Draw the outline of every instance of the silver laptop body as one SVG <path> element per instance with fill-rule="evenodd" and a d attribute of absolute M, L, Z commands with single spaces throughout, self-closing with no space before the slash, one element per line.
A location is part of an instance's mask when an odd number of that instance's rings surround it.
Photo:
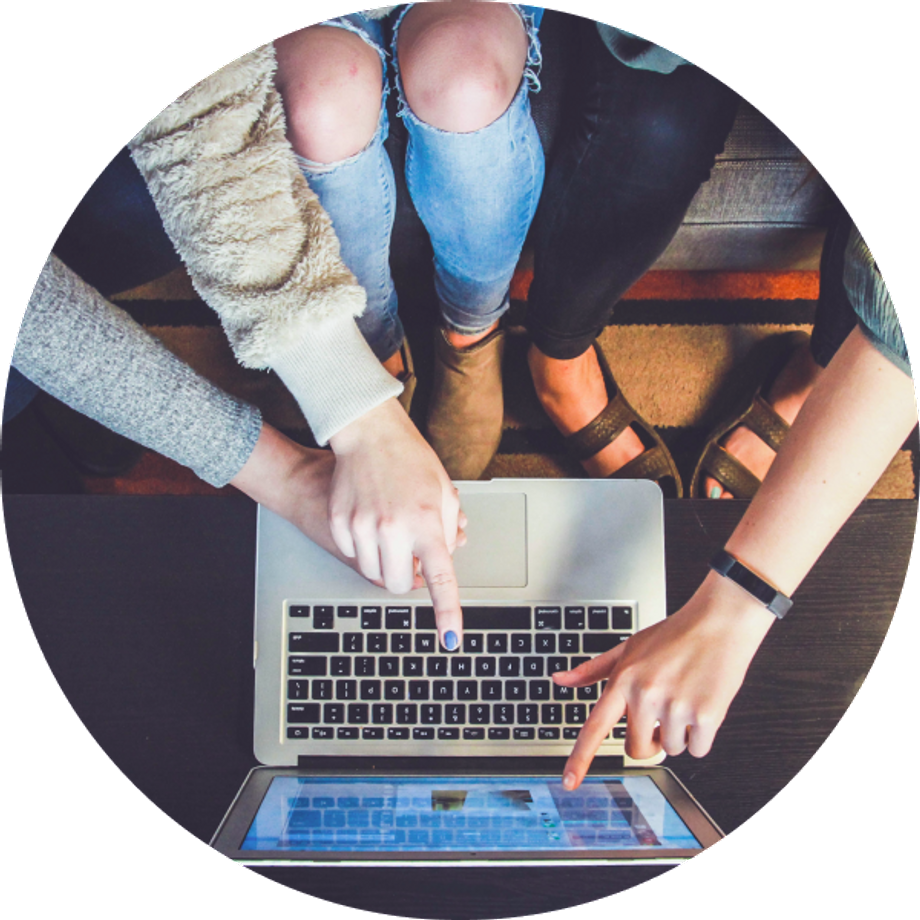
<path fill-rule="evenodd" d="M 501 686 L 518 694 L 527 675 L 468 674 L 464 689 L 470 703 L 398 700 L 389 706 L 380 696 L 362 702 L 362 688 L 377 693 L 388 683 L 366 658 L 372 633 L 386 636 L 388 665 L 400 670 L 423 663 L 417 682 L 433 688 L 438 677 L 424 672 L 428 655 L 419 656 L 416 643 L 432 642 L 431 614 L 429 593 L 423 589 L 399 597 L 376 587 L 312 543 L 288 522 L 260 507 L 258 520 L 255 637 L 255 755 L 262 764 L 293 767 L 301 756 L 449 757 L 568 756 L 580 723 L 592 700 L 557 701 L 541 673 L 542 698 L 505 702 Z M 588 657 L 613 634 L 622 639 L 666 616 L 662 493 L 656 484 L 640 480 L 508 480 L 457 483 L 468 524 L 468 544 L 454 554 L 463 605 L 489 622 L 481 629 L 465 621 L 464 635 L 485 639 L 480 657 L 501 661 L 503 654 L 488 654 L 508 618 L 516 642 L 532 641 L 528 667 L 552 666 L 545 642 L 559 652 L 565 643 L 578 642 L 582 657 Z M 623 756 L 623 730 L 607 738 L 598 753 Z M 551 718 L 551 725 L 518 724 L 516 717 L 528 718 L 535 712 Z M 391 712 L 416 716 L 404 725 L 374 717 Z M 585 637 L 575 640 L 569 627 L 582 610 Z M 466 649 L 448 654 L 438 647 L 435 632 L 433 657 L 465 656 Z M 598 618 L 605 607 L 611 613 L 606 630 Z M 459 711 L 464 721 L 453 725 L 443 720 Z M 375 669 L 369 679 L 356 674 L 357 667 Z M 322 655 L 329 660 L 324 674 L 317 673 Z M 320 621 L 318 612 L 332 609 L 331 619 Z M 522 623 L 526 607 L 532 612 L 528 628 Z M 316 643 L 336 650 L 313 653 Z M 348 714 L 362 717 L 351 725 Z M 326 714 L 338 720 L 326 725 Z"/>

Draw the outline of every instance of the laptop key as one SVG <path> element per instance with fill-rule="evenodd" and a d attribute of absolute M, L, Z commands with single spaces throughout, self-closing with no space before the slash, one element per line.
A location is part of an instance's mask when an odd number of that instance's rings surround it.
<path fill-rule="evenodd" d="M 424 724 L 438 724 L 441 722 L 442 710 L 442 704 L 432 703 L 421 705 L 420 709 L 421 715 L 420 721 Z"/>
<path fill-rule="evenodd" d="M 538 736 L 540 740 L 558 740 L 560 736 L 560 729 L 553 727 L 540 727 L 538 731 Z"/>
<path fill-rule="evenodd" d="M 539 720 L 539 713 L 537 704 L 518 704 L 517 711 L 517 720 L 519 724 L 526 725 L 536 724 Z"/>
<path fill-rule="evenodd" d="M 382 611 L 380 607 L 374 607 L 369 606 L 361 608 L 361 621 L 362 629 L 369 630 L 377 630 L 381 629 L 382 621 Z"/>
<path fill-rule="evenodd" d="M 575 654 L 579 654 L 581 650 L 580 635 L 576 633 L 564 633 L 559 635 L 559 645 L 558 649 L 560 653 L 568 655 Z"/>
<path fill-rule="evenodd" d="M 465 728 L 463 731 L 463 736 L 464 740 L 483 740 L 485 737 L 485 729 L 479 728 Z"/>
<path fill-rule="evenodd" d="M 530 654 L 532 647 L 530 634 L 511 634 L 511 652 L 517 654 Z"/>
<path fill-rule="evenodd" d="M 503 691 L 503 682 L 496 680 L 487 680 L 482 682 L 481 686 L 482 696 L 482 700 L 501 700 Z"/>
<path fill-rule="evenodd" d="M 513 736 L 515 740 L 533 740 L 535 736 L 535 729 L 531 727 L 515 727 L 513 730 Z"/>
<path fill-rule="evenodd" d="M 310 737 L 310 729 L 305 726 L 295 726 L 288 726 L 286 735 L 289 740 L 304 740 Z"/>
<path fill-rule="evenodd" d="M 536 630 L 559 630 L 562 626 L 562 610 L 558 607 L 548 607 L 538 606 L 534 612 L 534 624 Z"/>
<path fill-rule="evenodd" d="M 325 676 L 327 672 L 327 661 L 326 657 L 314 656 L 309 657 L 291 656 L 288 660 L 288 674 L 291 676 Z"/>
<path fill-rule="evenodd" d="M 362 653 L 364 649 L 364 634 L 355 632 L 350 632 L 343 634 L 342 651 L 350 653 Z"/>
<path fill-rule="evenodd" d="M 428 677 L 446 677 L 448 674 L 448 658 L 441 656 L 429 657 L 426 660 L 426 672 Z"/>
<path fill-rule="evenodd" d="M 632 617 L 632 609 L 629 607 L 613 607 L 611 610 L 611 628 L 615 630 L 630 630 L 633 628 Z"/>
<path fill-rule="evenodd" d="M 437 729 L 437 736 L 438 740 L 459 740 L 460 736 L 460 729 L 451 727 L 443 728 L 444 727 Z M 464 737 L 466 737 L 466 731 L 470 731 L 468 728 L 464 733 Z"/>
<path fill-rule="evenodd" d="M 556 635 L 552 633 L 535 636 L 535 652 L 542 654 L 554 654 L 556 651 Z"/>
<path fill-rule="evenodd" d="M 348 680 L 340 680 L 336 681 L 336 700 L 357 700 L 357 681 L 352 679 Z"/>
<path fill-rule="evenodd" d="M 352 726 L 344 726 L 337 729 L 336 736 L 338 740 L 357 740 L 359 737 L 359 728 Z"/>
<path fill-rule="evenodd" d="M 372 721 L 377 724 L 389 724 L 393 722 L 393 705 L 389 703 L 379 703 L 373 705 L 371 711 L 372 717 Z"/>
<path fill-rule="evenodd" d="M 326 633 L 292 632 L 289 636 L 289 653 L 338 653 L 340 646 L 338 633 L 330 632 Z"/>
<path fill-rule="evenodd" d="M 381 699 L 382 685 L 380 680 L 362 680 L 360 683 L 360 698 L 363 700 L 372 701 Z"/>
<path fill-rule="evenodd" d="M 435 736 L 435 729 L 427 727 L 418 727 L 413 729 L 412 734 L 413 740 L 434 740 Z"/>
<path fill-rule="evenodd" d="M 367 651 L 373 653 L 386 653 L 388 650 L 388 637 L 386 633 L 372 632 L 367 635 Z"/>
<path fill-rule="evenodd" d="M 451 669 L 451 676 L 456 677 L 468 677 L 472 676 L 472 659 L 468 657 L 452 657 L 450 661 Z"/>
<path fill-rule="evenodd" d="M 483 704 L 474 704 L 469 707 L 469 722 L 476 725 L 487 724 L 490 722 L 491 708 L 489 704 Z"/>
<path fill-rule="evenodd" d="M 537 657 L 528 657 L 523 659 L 523 674 L 527 677 L 542 677 L 544 674 L 544 659 Z"/>
<path fill-rule="evenodd" d="M 344 606 L 337 606 L 337 617 L 348 619 L 356 619 L 358 616 L 358 607 L 353 605 L 348 605 Z"/>
<path fill-rule="evenodd" d="M 402 661 L 403 665 L 402 676 L 411 677 L 419 677 L 424 675 L 424 666 L 422 657 L 405 657 Z"/>
<path fill-rule="evenodd" d="M 315 606 L 313 610 L 313 628 L 319 630 L 329 630 L 333 629 L 334 623 L 334 610 L 332 606 L 324 605 L 320 606 Z"/>
<path fill-rule="evenodd" d="M 396 705 L 396 720 L 397 724 L 415 724 L 418 720 L 418 706 L 414 703 L 404 703 Z"/>
<path fill-rule="evenodd" d="M 323 721 L 328 724 L 344 723 L 345 719 L 345 706 L 341 703 L 326 703 L 323 707 Z"/>
<path fill-rule="evenodd" d="M 562 735 L 565 740 L 576 740 L 578 737 L 580 729 L 575 727 L 564 727 L 562 731 Z"/>
<path fill-rule="evenodd" d="M 475 672 L 477 677 L 494 677 L 497 673 L 497 658 L 489 656 L 483 656 L 475 659 Z"/>
<path fill-rule="evenodd" d="M 473 680 L 466 681 L 462 680 L 457 683 L 457 699 L 464 700 L 472 700 L 474 701 L 478 699 L 478 683 Z"/>
<path fill-rule="evenodd" d="M 479 654 L 483 652 L 484 648 L 484 636 L 481 634 L 469 633 L 465 633 L 463 639 L 463 650 L 465 654 Z"/>
<path fill-rule="evenodd" d="M 428 681 L 422 680 L 414 680 L 409 682 L 408 687 L 408 698 L 411 700 L 428 700 L 430 693 L 430 685 Z"/>
<path fill-rule="evenodd" d="M 333 676 L 351 676 L 351 658 L 344 656 L 333 656 L 330 660 L 330 674 Z"/>
<path fill-rule="evenodd" d="M 520 674 L 520 659 L 517 657 L 509 657 L 501 657 L 498 663 L 499 675 L 503 677 L 518 677 Z"/>
<path fill-rule="evenodd" d="M 355 676 L 364 677 L 371 677 L 375 676 L 376 668 L 376 659 L 371 656 L 359 656 L 354 659 L 354 670 Z"/>
<path fill-rule="evenodd" d="M 305 700 L 309 698 L 309 682 L 304 680 L 288 680 L 287 685 L 288 689 L 287 694 L 289 700 Z"/>
<path fill-rule="evenodd" d="M 333 681 L 329 680 L 317 680 L 312 680 L 312 698 L 315 700 L 331 700 L 333 695 Z"/>
<path fill-rule="evenodd" d="M 505 682 L 505 700 L 524 700 L 526 697 L 526 691 L 527 683 L 523 680 L 516 680 Z"/>
<path fill-rule="evenodd" d="M 362 729 L 361 736 L 363 740 L 382 740 L 384 737 L 384 729 L 380 727 L 366 727 Z"/>
<path fill-rule="evenodd" d="M 311 737 L 315 740 L 329 740 L 333 739 L 335 735 L 335 731 L 333 728 L 325 726 L 320 726 L 312 728 Z"/>
<path fill-rule="evenodd" d="M 499 654 L 503 655 L 507 653 L 508 647 L 508 636 L 503 633 L 489 633 L 486 638 L 486 650 L 491 654 Z"/>
<path fill-rule="evenodd" d="M 412 637 L 411 633 L 396 633 L 392 636 L 391 643 L 391 651 L 394 653 L 408 653 L 412 651 Z"/>
<path fill-rule="evenodd" d="M 385 629 L 408 630 L 412 628 L 412 611 L 410 607 L 404 606 L 393 607 L 387 606 L 385 614 Z"/>
<path fill-rule="evenodd" d="M 315 703 L 307 703 L 305 704 L 289 704 L 287 707 L 287 722 L 295 724 L 316 723 L 320 722 L 320 705 Z"/>
<path fill-rule="evenodd" d="M 389 700 L 401 700 L 405 699 L 406 685 L 401 681 L 389 680 L 384 682 L 384 699 Z"/>
<path fill-rule="evenodd" d="M 609 627 L 608 607 L 604 606 L 593 606 L 588 608 L 588 629 L 593 630 L 606 631 Z"/>
<path fill-rule="evenodd" d="M 584 630 L 586 611 L 584 606 L 572 606 L 565 608 L 564 615 L 564 626 L 566 630 Z"/>
<path fill-rule="evenodd" d="M 529 682 L 529 699 L 532 701 L 538 701 L 549 700 L 551 692 L 551 682 L 544 680 L 533 680 Z"/>
<path fill-rule="evenodd" d="M 347 709 L 348 722 L 354 725 L 362 725 L 368 723 L 369 719 L 369 708 L 367 703 L 350 703 Z"/>
<path fill-rule="evenodd" d="M 387 740 L 407 740 L 410 736 L 409 728 L 394 727 L 387 728 Z"/>
<path fill-rule="evenodd" d="M 508 740 L 512 731 L 508 728 L 497 728 L 493 727 L 488 729 L 488 740 Z"/>
<path fill-rule="evenodd" d="M 613 633 L 586 634 L 583 638 L 583 651 L 587 653 L 598 654 L 605 652 L 618 645 L 625 637 Z"/>
<path fill-rule="evenodd" d="M 436 635 L 428 633 L 417 633 L 415 636 L 415 652 L 418 654 L 430 654 L 437 651 L 436 644 Z"/>
<path fill-rule="evenodd" d="M 541 707 L 541 720 L 544 725 L 550 725 L 561 724 L 563 715 L 562 704 L 554 703 L 544 703 Z"/>
<path fill-rule="evenodd" d="M 291 605 L 288 612 L 290 617 L 296 617 L 301 618 L 306 617 L 310 617 L 311 613 L 311 609 L 309 605 Z"/>
<path fill-rule="evenodd" d="M 388 656 L 379 658 L 378 667 L 378 672 L 381 677 L 394 677 L 399 676 L 399 658 Z"/>
<path fill-rule="evenodd" d="M 449 724 L 464 724 L 466 721 L 466 704 L 449 704 L 444 706 L 444 713 L 445 721 Z"/>
<path fill-rule="evenodd" d="M 580 725 L 585 722 L 587 715 L 587 707 L 582 703 L 569 703 L 564 706 L 565 722 L 576 725 Z"/>
<path fill-rule="evenodd" d="M 454 686 L 452 681 L 434 681 L 432 697 L 435 700 L 453 700 L 454 692 Z"/>
<path fill-rule="evenodd" d="M 504 703 L 493 705 L 493 715 L 495 723 L 506 725 L 515 723 L 515 709 L 513 704 Z"/>

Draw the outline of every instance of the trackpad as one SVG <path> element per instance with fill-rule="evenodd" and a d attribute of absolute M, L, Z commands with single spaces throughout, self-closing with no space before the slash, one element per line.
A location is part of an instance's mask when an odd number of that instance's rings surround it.
<path fill-rule="evenodd" d="M 527 586 L 526 497 L 524 493 L 474 493 L 461 495 L 462 509 L 468 517 L 467 544 L 454 552 L 456 573 L 461 587 L 497 587 L 521 588 Z"/>

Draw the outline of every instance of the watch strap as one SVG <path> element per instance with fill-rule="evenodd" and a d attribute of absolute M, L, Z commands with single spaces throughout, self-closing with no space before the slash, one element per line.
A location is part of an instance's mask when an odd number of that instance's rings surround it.
<path fill-rule="evenodd" d="M 710 569 L 738 584 L 738 585 L 779 619 L 782 619 L 793 605 L 792 600 L 752 571 L 726 550 L 720 548 L 710 561 Z"/>

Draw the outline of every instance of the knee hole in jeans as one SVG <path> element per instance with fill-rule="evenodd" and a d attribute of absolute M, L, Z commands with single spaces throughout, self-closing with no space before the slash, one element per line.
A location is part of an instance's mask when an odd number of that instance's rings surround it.
<path fill-rule="evenodd" d="M 401 80 L 408 105 L 420 120 L 436 128 L 457 133 L 467 133 L 486 127 L 502 115 L 514 98 L 521 81 L 527 58 L 528 40 L 517 13 L 504 4 L 472 4 L 459 15 L 431 18 L 427 9 L 414 7 L 407 15 L 399 34 L 398 49 Z M 411 17 L 418 11 L 427 17 L 421 24 Z"/>

